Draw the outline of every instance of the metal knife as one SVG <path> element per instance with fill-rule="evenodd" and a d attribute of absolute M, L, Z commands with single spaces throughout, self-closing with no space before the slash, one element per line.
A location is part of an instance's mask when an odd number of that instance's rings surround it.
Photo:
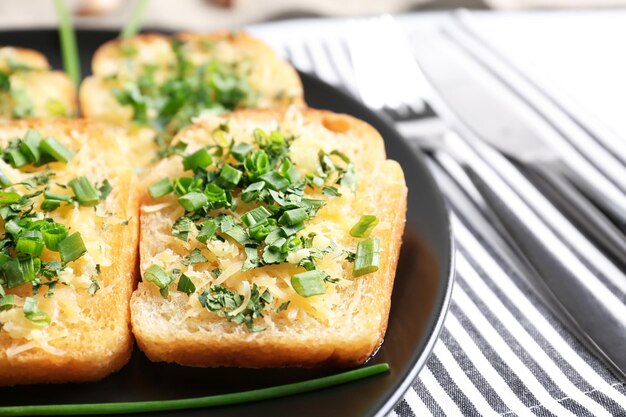
<path fill-rule="evenodd" d="M 438 97 L 431 99 L 444 101 L 448 111 L 465 124 L 481 139 L 525 166 L 539 187 L 546 191 L 555 205 L 626 271 L 626 195 L 580 155 L 557 146 L 564 142 L 559 133 L 537 115 L 518 97 L 443 35 L 434 34 L 416 39 L 416 57 L 423 72 Z M 578 172 L 584 166 L 587 175 L 583 175 Z M 567 153 L 568 158 L 562 158 L 561 153 Z"/>
<path fill-rule="evenodd" d="M 583 208 L 572 204 L 584 200 L 576 188 L 558 175 L 564 175 L 582 189 L 589 191 L 594 201 L 621 221 L 626 219 L 626 203 L 619 198 L 621 192 L 609 197 L 560 159 L 558 151 L 550 146 L 548 134 L 532 115 L 531 111 L 509 94 L 491 77 L 452 43 L 440 35 L 421 37 L 416 43 L 416 57 L 420 68 L 433 90 L 428 100 L 437 114 L 457 132 L 463 132 L 466 139 L 485 141 L 510 157 L 531 168 L 554 188 L 560 189 L 563 199 L 571 197 L 569 209 L 587 222 L 588 227 L 595 225 L 613 232 L 605 237 L 623 246 L 624 237 L 607 218 L 591 204 L 583 204 Z M 472 170 L 470 166 L 465 168 L 479 191 L 528 260 L 542 277 L 545 283 L 576 324 L 589 336 L 613 368 L 621 372 L 623 378 L 626 374 L 626 318 L 622 316 L 626 307 L 619 305 L 618 312 L 593 295 L 562 261 L 552 254 L 541 240 L 525 227 L 523 222 Z"/>

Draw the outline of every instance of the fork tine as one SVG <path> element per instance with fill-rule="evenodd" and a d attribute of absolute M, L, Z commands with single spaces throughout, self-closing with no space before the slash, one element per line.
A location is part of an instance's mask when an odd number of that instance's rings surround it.
<path fill-rule="evenodd" d="M 335 86 L 339 86 L 342 84 L 339 76 L 329 61 L 328 56 L 322 43 L 317 39 L 311 39 L 303 43 L 304 47 L 311 59 L 316 75 L 327 82 Z"/>
<path fill-rule="evenodd" d="M 313 72 L 313 65 L 308 55 L 302 46 L 302 44 L 296 41 L 292 42 L 286 43 L 285 48 L 287 55 L 288 60 L 298 69 L 304 72 Z"/>

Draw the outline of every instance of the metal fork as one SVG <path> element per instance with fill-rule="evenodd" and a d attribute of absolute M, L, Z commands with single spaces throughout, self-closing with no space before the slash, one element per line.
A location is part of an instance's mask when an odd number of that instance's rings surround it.
<path fill-rule="evenodd" d="M 300 70 L 314 74 L 325 81 L 354 96 L 375 111 L 384 114 L 394 122 L 397 129 L 406 137 L 418 142 L 418 146 L 423 149 L 436 149 L 442 146 L 441 137 L 448 129 L 434 113 L 424 96 L 426 82 L 412 56 L 409 43 L 390 16 L 349 20 L 342 32 L 313 37 L 298 41 L 292 41 L 283 46 L 281 53 Z M 389 50 L 389 45 L 395 45 L 393 50 Z"/>

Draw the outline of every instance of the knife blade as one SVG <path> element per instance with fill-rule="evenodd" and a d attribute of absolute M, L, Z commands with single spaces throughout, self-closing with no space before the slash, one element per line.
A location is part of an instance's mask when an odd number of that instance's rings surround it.
<path fill-rule="evenodd" d="M 524 163 L 544 167 L 565 177 L 579 189 L 611 218 L 622 231 L 626 230 L 626 195 L 569 144 L 566 139 L 529 106 L 483 68 L 460 48 L 440 34 L 433 34 L 416 39 L 416 58 L 422 71 L 432 87 L 453 113 L 479 137 L 506 155 Z"/>
<path fill-rule="evenodd" d="M 534 175 L 542 177 L 542 183 L 550 184 L 550 192 L 546 196 L 598 246 L 622 267 L 626 270 L 626 237 L 624 233 L 626 222 L 626 196 L 581 156 L 570 150 L 567 162 L 561 159 L 562 153 L 554 146 L 563 143 L 564 139 L 521 100 L 505 88 L 459 48 L 440 34 L 420 37 L 417 41 L 416 56 L 420 68 L 433 90 L 429 101 L 436 111 L 450 123 L 461 122 L 480 138 L 508 156 L 527 166 Z M 568 163 L 582 166 L 591 178 L 570 167 Z M 605 213 L 611 213 L 611 221 Z"/>

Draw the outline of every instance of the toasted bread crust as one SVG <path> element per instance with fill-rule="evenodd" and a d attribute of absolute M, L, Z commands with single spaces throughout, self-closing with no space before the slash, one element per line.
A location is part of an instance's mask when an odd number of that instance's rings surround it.
<path fill-rule="evenodd" d="M 62 350 L 64 354 L 54 354 L 36 347 L 13 356 L 7 355 L 7 349 L 24 341 L 12 339 L 7 333 L 0 330 L 0 386 L 20 384 L 77 382 L 98 380 L 120 368 L 129 361 L 133 342 L 129 327 L 129 301 L 135 282 L 135 267 L 137 256 L 139 195 L 136 176 L 118 160 L 112 160 L 106 175 L 117 181 L 112 193 L 117 214 L 129 219 L 127 225 L 118 222 L 110 224 L 101 238 L 110 248 L 109 256 L 113 261 L 111 265 L 102 267 L 99 279 L 103 288 L 93 295 L 93 304 L 88 306 L 90 316 L 97 319 L 96 324 L 86 327 L 81 322 L 67 325 L 71 331 L 69 337 L 50 342 L 57 348 Z M 49 135 L 74 148 L 81 147 L 85 143 L 75 133 L 85 134 L 90 145 L 102 147 L 102 152 L 113 152 L 116 147 L 116 138 L 121 132 L 102 124 L 79 120 L 53 121 L 32 120 L 8 122 L 0 130 L 0 137 L 15 136 L 19 137 L 29 128 L 35 128 L 44 135 Z"/>
<path fill-rule="evenodd" d="M 389 226 L 381 237 L 381 263 L 378 272 L 354 279 L 356 290 L 345 292 L 345 297 L 355 296 L 362 300 L 353 314 L 350 325 L 337 324 L 336 328 L 320 322 L 311 321 L 305 324 L 282 324 L 273 329 L 250 334 L 231 323 L 216 325 L 202 323 L 202 318 L 188 318 L 179 311 L 185 309 L 185 302 L 163 300 L 151 283 L 141 282 L 131 298 L 131 319 L 133 331 L 140 349 L 153 361 L 173 362 L 189 366 L 206 367 L 234 366 L 255 368 L 293 366 L 309 367 L 324 364 L 351 366 L 363 363 L 381 344 L 386 330 L 394 278 L 405 220 L 407 191 L 402 170 L 395 161 L 385 160 L 384 145 L 379 133 L 369 125 L 350 116 L 309 109 L 301 112 L 305 127 L 309 125 L 323 126 L 334 133 L 336 141 L 346 140 L 355 141 L 365 152 L 351 156 L 358 170 L 359 186 L 357 194 L 368 201 L 360 201 L 352 209 L 359 213 L 371 213 L 373 209 L 381 222 Z M 146 267 L 146 259 L 160 249 L 153 236 L 155 214 L 142 212 L 141 225 L 141 270 Z M 288 117 L 285 112 L 249 110 L 234 113 L 228 116 L 231 129 L 239 123 L 251 123 L 273 120 L 279 125 Z M 176 139 L 191 143 L 202 143 L 202 132 L 210 132 L 218 122 L 214 120 L 199 120 L 195 124 L 180 132 Z M 165 161 L 147 175 L 146 183 L 168 174 L 172 166 Z M 146 192 L 143 197 L 143 204 L 150 205 L 155 203 Z"/>

